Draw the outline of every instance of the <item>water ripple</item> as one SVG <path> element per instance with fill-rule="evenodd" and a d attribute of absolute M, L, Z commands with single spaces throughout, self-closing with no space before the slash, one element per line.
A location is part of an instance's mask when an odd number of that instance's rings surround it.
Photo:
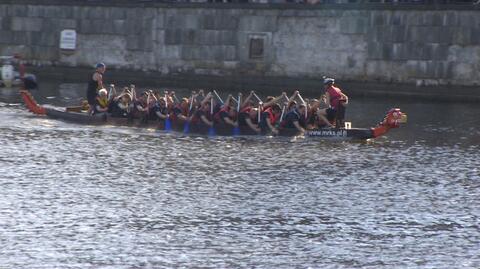
<path fill-rule="evenodd" d="M 480 175 L 478 165 L 478 127 L 472 127 L 459 135 L 454 127 L 444 127 L 431 123 L 397 130 L 387 137 L 371 142 L 318 141 L 259 138 L 222 138 L 190 137 L 134 128 L 80 126 L 32 116 L 20 107 L 1 104 L 0 199 L 0 264 L 5 268 L 354 268 L 479 268 L 480 264 L 478 253 L 480 238 Z M 412 129 L 419 138 L 412 138 Z"/>

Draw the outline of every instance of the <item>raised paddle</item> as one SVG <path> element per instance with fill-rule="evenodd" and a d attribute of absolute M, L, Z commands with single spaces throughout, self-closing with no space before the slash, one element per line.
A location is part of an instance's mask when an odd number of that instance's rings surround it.
<path fill-rule="evenodd" d="M 210 99 L 210 104 L 211 108 L 210 111 L 212 123 L 214 122 L 213 115 L 213 98 Z M 215 136 L 215 130 L 213 126 L 213 125 L 209 127 L 209 130 L 208 135 L 211 136 Z"/>
<path fill-rule="evenodd" d="M 305 119 L 309 118 L 308 117 L 308 108 L 306 103 L 300 94 L 296 95 L 298 96 L 300 100 L 305 106 Z"/>
<path fill-rule="evenodd" d="M 216 91 L 217 90 L 213 90 L 213 92 L 221 103 L 223 106 L 224 102 L 221 98 Z"/>
<path fill-rule="evenodd" d="M 257 94 L 253 92 L 254 97 L 256 98 L 259 103 L 263 103 L 261 99 L 256 95 Z"/>

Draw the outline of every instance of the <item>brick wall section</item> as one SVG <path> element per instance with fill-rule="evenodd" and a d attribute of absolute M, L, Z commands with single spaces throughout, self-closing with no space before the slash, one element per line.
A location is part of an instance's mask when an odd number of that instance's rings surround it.
<path fill-rule="evenodd" d="M 0 0 L 0 55 L 19 52 L 33 64 L 65 66 L 90 66 L 99 61 L 104 61 L 111 67 L 127 69 L 160 71 L 164 75 L 185 74 L 218 75 L 258 75 L 309 78 L 330 75 L 349 80 L 418 83 L 437 85 L 477 85 L 480 81 L 480 15 L 476 6 L 466 7 L 445 8 L 422 6 L 351 6 L 220 5 L 190 4 L 179 5 L 157 4 L 137 4 L 126 1 L 79 4 L 74 0 L 56 1 L 10 1 Z M 77 50 L 73 53 L 64 53 L 59 50 L 59 36 L 62 29 L 75 29 L 77 33 Z M 250 59 L 250 38 L 260 38 L 264 40 L 263 58 Z"/>

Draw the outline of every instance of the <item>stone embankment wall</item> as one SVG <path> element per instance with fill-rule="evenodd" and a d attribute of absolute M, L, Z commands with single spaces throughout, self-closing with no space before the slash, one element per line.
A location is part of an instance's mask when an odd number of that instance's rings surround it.
<path fill-rule="evenodd" d="M 374 81 L 442 85 L 477 85 L 480 81 L 480 13 L 475 6 L 452 7 L 448 6 L 323 5 L 313 6 L 298 5 L 212 4 L 164 4 L 108 0 L 97 2 L 67 0 L 17 1 L 0 0 L 0 54 L 21 53 L 31 64 L 65 66 L 92 66 L 100 60 L 113 68 L 158 71 L 163 75 L 188 74 L 238 76 L 242 75 L 284 77 L 312 78 L 329 75 L 347 80 L 360 81 Z M 77 33 L 76 49 L 72 51 L 60 51 L 59 46 L 60 32 L 65 29 L 74 29 Z"/>

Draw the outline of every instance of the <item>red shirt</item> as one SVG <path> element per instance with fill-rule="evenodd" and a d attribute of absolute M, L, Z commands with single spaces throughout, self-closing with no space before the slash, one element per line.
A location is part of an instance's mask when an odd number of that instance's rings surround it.
<path fill-rule="evenodd" d="M 326 92 L 329 94 L 330 98 L 330 106 L 335 109 L 338 106 L 339 102 L 341 99 L 342 98 L 341 91 L 339 88 L 335 87 L 332 85 L 326 89 Z"/>

